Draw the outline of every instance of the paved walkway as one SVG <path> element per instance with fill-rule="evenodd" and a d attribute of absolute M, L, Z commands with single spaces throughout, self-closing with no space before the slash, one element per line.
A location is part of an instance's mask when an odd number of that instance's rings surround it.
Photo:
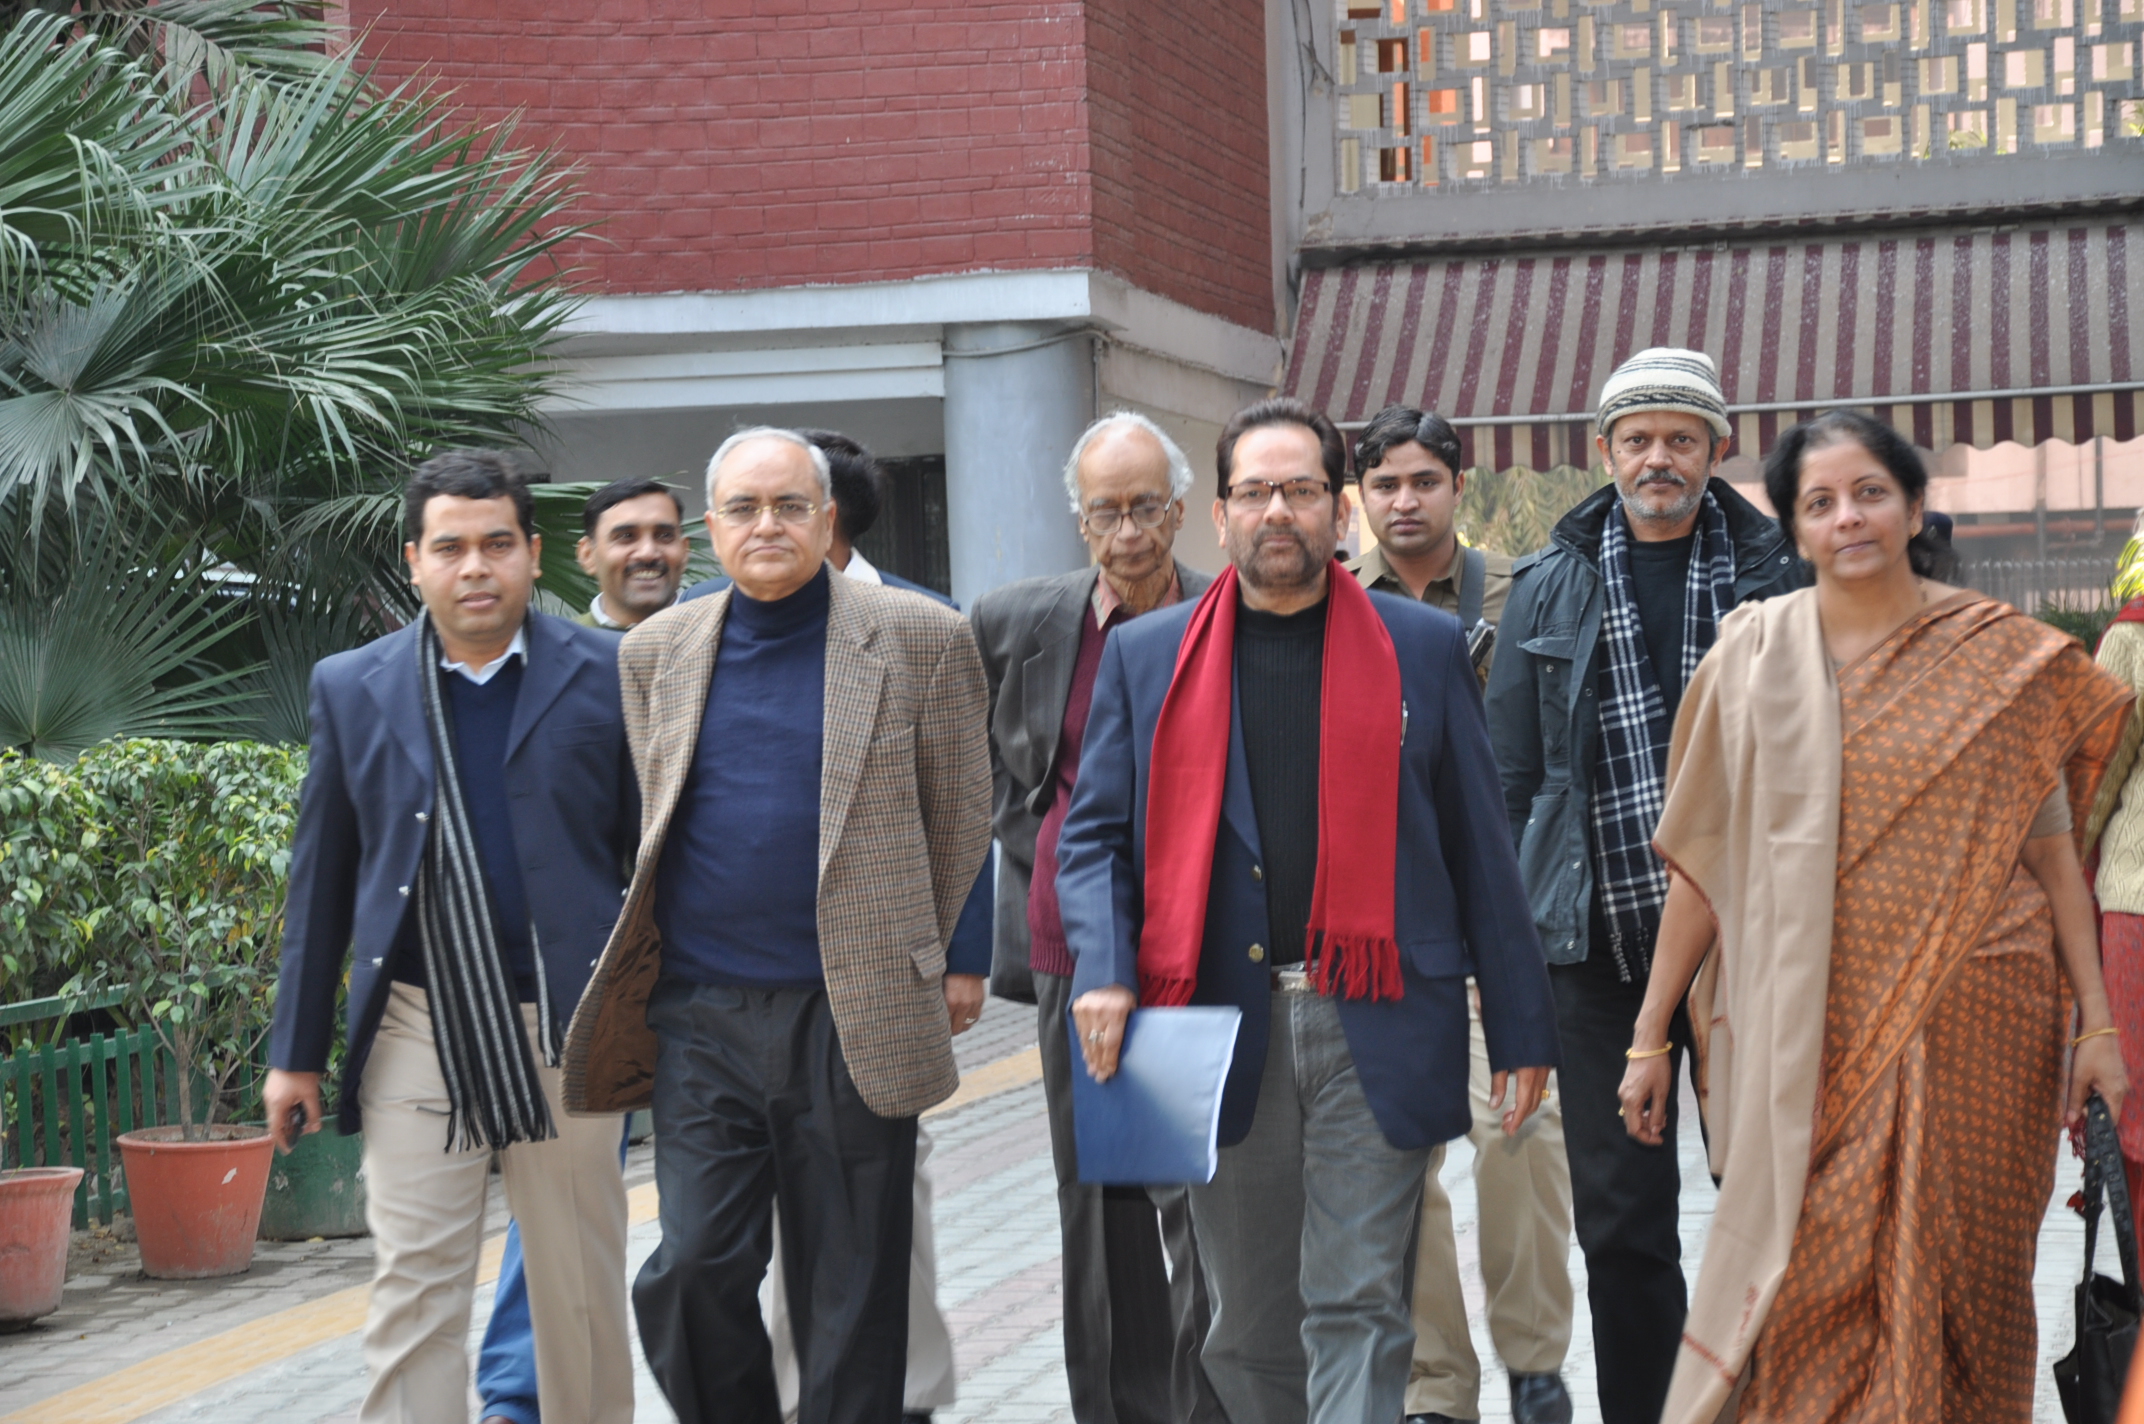
<path fill-rule="evenodd" d="M 364 1382 L 357 1336 L 370 1260 L 369 1241 L 262 1244 L 250 1274 L 221 1282 L 171 1283 L 141 1279 L 131 1248 L 110 1238 L 83 1238 L 62 1312 L 28 1332 L 0 1338 L 0 1424 L 124 1424 L 128 1421 L 308 1424 L 354 1421 Z M 1053 1187 L 1030 1009 L 992 1000 L 981 1024 L 957 1042 L 965 1081 L 960 1099 L 932 1117 L 942 1303 L 952 1328 L 962 1381 L 959 1403 L 939 1415 L 940 1424 L 1053 1424 L 1071 1419 L 1060 1349 L 1059 1253 Z M 2082 1227 L 2060 1203 L 2076 1188 L 2078 1171 L 2066 1155 L 2042 1240 L 2038 1289 L 2043 1325 L 2042 1383 L 2035 1419 L 2061 1420 L 2044 1364 L 2068 1346 L 2070 1290 L 2080 1268 Z M 1451 1150 L 1442 1176 L 1452 1196 L 1469 1311 L 1481 1357 L 1492 1362 L 1477 1271 L 1470 1149 L 1462 1140 Z M 1689 1265 L 1695 1267 L 1714 1196 L 1694 1129 L 1684 1132 L 1683 1230 Z M 1567 1371 L 1582 1421 L 1598 1421 L 1581 1258 L 1573 1247 L 1572 1271 L 1579 1288 L 1579 1318 Z M 649 1147 L 641 1146 L 628 1164 L 637 1220 L 629 1239 L 634 1269 L 655 1246 Z M 673 1424 L 643 1362 L 639 1376 L 639 1420 Z M 1509 1421 L 1501 1374 L 1490 1367 L 1482 1402 L 1485 1421 Z M 472 1328 L 472 1350 L 488 1316 L 489 1290 L 483 1290 Z"/>

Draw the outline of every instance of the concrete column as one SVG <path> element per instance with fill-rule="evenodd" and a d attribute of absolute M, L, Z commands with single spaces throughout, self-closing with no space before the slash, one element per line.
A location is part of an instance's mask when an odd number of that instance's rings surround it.
<path fill-rule="evenodd" d="M 947 469 L 947 513 L 953 598 L 965 608 L 987 590 L 1021 578 L 1064 572 L 1084 566 L 1089 558 L 1062 484 L 1062 467 L 1074 443 L 1095 415 L 1092 337 L 1068 333 L 1060 323 L 1008 322 L 947 325 L 944 334 L 944 428 Z"/>

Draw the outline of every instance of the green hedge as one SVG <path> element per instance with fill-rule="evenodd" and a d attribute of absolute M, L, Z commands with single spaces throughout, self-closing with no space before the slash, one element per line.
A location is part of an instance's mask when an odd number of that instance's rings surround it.
<path fill-rule="evenodd" d="M 117 989 L 126 993 L 120 1017 L 155 1030 L 185 1077 L 202 1075 L 222 1117 L 230 1112 L 241 1065 L 257 1057 L 271 1014 L 290 848 L 306 757 L 301 749 L 241 742 L 207 744 L 139 739 L 102 743 L 65 766 L 10 753 L 0 754 L 0 1000 Z"/>

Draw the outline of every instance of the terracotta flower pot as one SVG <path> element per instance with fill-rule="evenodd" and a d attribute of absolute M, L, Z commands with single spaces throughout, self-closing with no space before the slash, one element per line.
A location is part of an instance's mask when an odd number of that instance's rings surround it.
<path fill-rule="evenodd" d="M 274 1145 L 265 1128 L 222 1123 L 206 1129 L 207 1141 L 185 1142 L 180 1126 L 148 1128 L 119 1136 L 127 1190 L 145 1274 L 160 1279 L 193 1279 L 237 1274 L 249 1269 Z"/>
<path fill-rule="evenodd" d="M 85 1172 L 77 1167 L 39 1167 L 0 1172 L 0 1330 L 14 1329 L 55 1311 L 61 1300 L 71 1228 L 74 1193 Z"/>

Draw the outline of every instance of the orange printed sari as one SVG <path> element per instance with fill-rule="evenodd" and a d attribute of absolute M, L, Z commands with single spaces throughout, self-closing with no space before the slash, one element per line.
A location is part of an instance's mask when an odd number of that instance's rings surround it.
<path fill-rule="evenodd" d="M 1811 592 L 1803 609 L 1774 609 L 1774 673 L 1792 667 L 1804 699 L 1835 698 L 1836 808 L 1828 945 L 1732 920 L 1750 893 L 1731 879 L 1770 876 L 1761 855 L 1728 867 L 1691 828 L 1736 819 L 1715 804 L 1737 793 L 1734 758 L 1704 747 L 1706 719 L 1733 721 L 1740 690 L 1714 679 L 1677 733 L 1678 769 L 1713 768 L 1717 785 L 1673 784 L 1659 844 L 1722 915 L 1721 946 L 1692 997 L 1707 1052 L 1706 1119 L 1731 1143 L 1713 1241 L 1726 1237 L 1718 1269 L 1708 1240 L 1667 1420 L 2008 1422 L 2030 1418 L 2038 1331 L 2030 1284 L 2038 1229 L 2053 1184 L 2068 1009 L 2046 895 L 2018 858 L 2040 804 L 2064 785 L 2080 829 L 2131 698 L 2062 633 L 1981 596 L 1961 593 L 1923 610 L 1862 659 L 1836 671 L 1808 666 L 1822 646 Z M 1799 959 L 1822 998 L 1799 1005 L 1762 1002 L 1749 981 L 1791 981 L 1794 970 L 1763 958 Z M 1741 1077 L 1769 1075 L 1762 1095 L 1723 1087 L 1708 1071 L 1721 1058 Z M 1830 813 L 1802 789 L 1796 813 L 1813 820 Z M 1742 743 L 1761 760 L 1771 739 L 1760 725 Z M 1744 789 L 1778 799 L 1752 767 Z"/>

